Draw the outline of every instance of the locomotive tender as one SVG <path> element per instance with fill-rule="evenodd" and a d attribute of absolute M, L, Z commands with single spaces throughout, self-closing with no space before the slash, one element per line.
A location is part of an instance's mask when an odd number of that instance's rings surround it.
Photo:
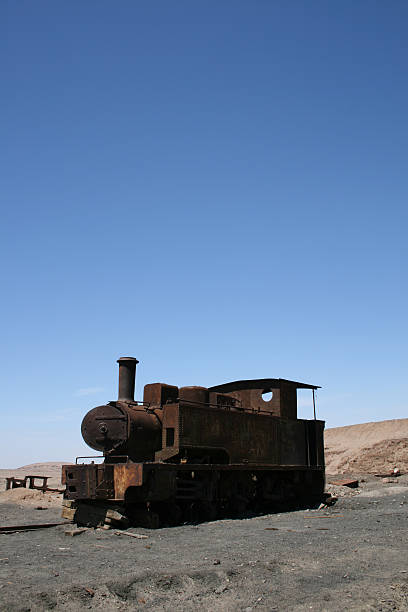
<path fill-rule="evenodd" d="M 84 416 L 81 429 L 84 440 L 91 448 L 103 452 L 104 463 L 78 463 L 63 467 L 63 481 L 66 485 L 65 499 L 94 504 L 110 503 L 123 508 L 131 521 L 155 524 L 175 524 L 183 520 L 210 520 L 223 515 L 239 514 L 246 510 L 264 511 L 287 505 L 308 505 L 320 500 L 324 490 L 324 470 L 323 421 L 297 419 L 297 389 L 311 389 L 314 395 L 317 386 L 281 379 L 242 380 L 211 387 L 178 387 L 162 383 L 146 384 L 142 402 L 134 400 L 135 376 L 137 360 L 131 357 L 119 358 L 119 399 L 93 409 Z"/>

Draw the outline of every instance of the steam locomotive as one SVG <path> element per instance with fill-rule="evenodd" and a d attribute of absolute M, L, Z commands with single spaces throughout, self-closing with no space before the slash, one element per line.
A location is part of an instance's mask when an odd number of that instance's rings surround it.
<path fill-rule="evenodd" d="M 240 380 L 208 388 L 196 386 L 181 387 L 160 383 L 146 384 L 142 401 L 134 401 L 135 378 L 137 359 L 130 357 L 119 358 L 119 391 L 117 400 L 94 408 L 84 416 L 81 429 L 84 440 L 92 448 L 103 453 L 103 462 L 79 463 L 63 466 L 63 481 L 66 485 L 65 499 L 94 504 L 109 503 L 121 506 L 131 521 L 158 524 L 175 524 L 188 520 L 211 520 L 220 516 L 238 515 L 250 511 L 268 511 L 289 505 L 306 506 L 320 501 L 324 490 L 324 470 L 323 421 L 297 419 L 297 389 L 311 389 L 314 399 L 317 386 L 281 379 Z"/>

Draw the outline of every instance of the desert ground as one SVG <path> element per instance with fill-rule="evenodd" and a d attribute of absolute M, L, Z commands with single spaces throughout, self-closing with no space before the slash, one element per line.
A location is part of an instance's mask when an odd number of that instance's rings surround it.
<path fill-rule="evenodd" d="M 408 610 L 408 419 L 403 419 L 326 430 L 327 490 L 339 498 L 335 505 L 318 509 L 304 510 L 154 530 L 131 528 L 126 532 L 146 537 L 133 538 L 115 530 L 88 529 L 73 537 L 65 534 L 74 528 L 69 524 L 33 531 L 18 531 L 0 534 L 0 610 L 21 611 L 63 610 L 72 611 L 85 609 L 106 610 L 212 610 L 254 612 L 258 610 L 300 611 L 353 610 L 375 611 Z M 59 486 L 60 463 L 54 462 L 0 472 L 0 526 L 61 521 L 61 495 L 21 489 L 4 491 L 6 476 L 36 473 L 52 476 L 51 486 Z M 357 477 L 360 485 L 355 489 L 330 484 L 341 476 Z M 402 474 L 394 478 L 378 477 L 374 474 L 390 471 L 397 466 Z"/>

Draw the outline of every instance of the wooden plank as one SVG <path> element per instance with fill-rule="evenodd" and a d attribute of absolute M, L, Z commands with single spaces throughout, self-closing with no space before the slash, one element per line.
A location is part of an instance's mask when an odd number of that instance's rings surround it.
<path fill-rule="evenodd" d="M 330 481 L 329 485 L 330 484 L 340 486 L 345 486 L 351 488 L 357 488 L 359 484 L 358 480 L 352 479 L 341 479 L 343 480 Z"/>
<path fill-rule="evenodd" d="M 122 535 L 123 535 L 137 539 L 147 539 L 149 536 L 141 534 L 136 534 L 128 532 L 115 531 L 115 535 L 121 536 Z"/>
<path fill-rule="evenodd" d="M 68 508 L 64 507 L 62 508 L 61 517 L 69 520 L 71 521 L 74 521 L 76 512 L 76 509 L 74 508 Z"/>
<path fill-rule="evenodd" d="M 0 527 L 0 533 L 10 533 L 20 531 L 28 531 L 32 530 L 49 528 L 61 525 L 66 525 L 66 522 L 58 522 L 56 523 L 38 524 L 18 525 L 10 526 L 6 526 Z"/>
<path fill-rule="evenodd" d="M 81 534 L 87 531 L 87 528 L 80 528 L 76 529 L 72 529 L 65 531 L 65 535 L 73 537 Z"/>

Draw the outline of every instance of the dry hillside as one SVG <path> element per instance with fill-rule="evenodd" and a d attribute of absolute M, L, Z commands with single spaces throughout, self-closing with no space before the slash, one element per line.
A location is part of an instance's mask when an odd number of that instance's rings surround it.
<path fill-rule="evenodd" d="M 385 472 L 397 467 L 404 472 L 408 471 L 408 419 L 396 419 L 384 421 L 367 423 L 330 429 L 325 430 L 325 441 L 326 473 L 331 474 L 356 472 L 367 473 Z"/>

